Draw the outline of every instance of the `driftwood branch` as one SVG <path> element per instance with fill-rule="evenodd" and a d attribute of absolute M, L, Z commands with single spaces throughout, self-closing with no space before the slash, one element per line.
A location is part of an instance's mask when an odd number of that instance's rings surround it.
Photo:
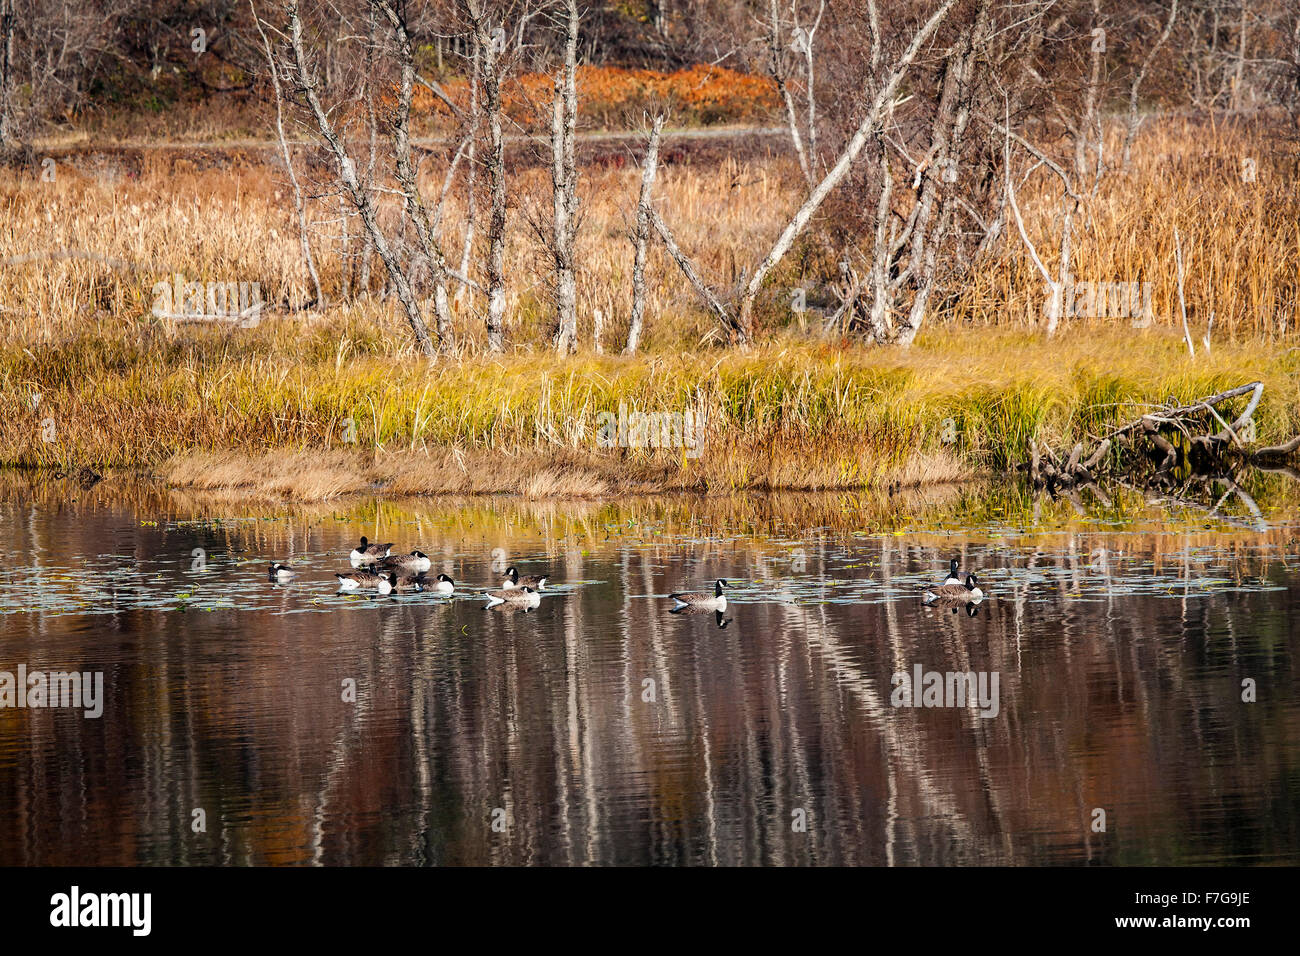
<path fill-rule="evenodd" d="M 1235 397 L 1257 390 L 1262 393 L 1263 382 L 1252 382 L 1199 400 L 1191 404 L 1166 408 L 1158 413 L 1158 417 L 1169 419 L 1182 418 Z M 1140 418 L 1109 433 L 1106 437 L 1113 441 L 1142 426 Z M 1250 416 L 1244 413 L 1236 424 L 1242 427 Z M 1249 407 L 1249 413 L 1253 416 L 1254 408 L 1258 403 L 1257 398 Z"/>
<path fill-rule="evenodd" d="M 1300 435 L 1282 444 L 1259 447 L 1245 440 L 1262 396 L 1263 382 L 1252 382 L 1182 405 L 1171 404 L 1148 412 L 1104 436 L 1086 459 L 1084 442 L 1075 443 L 1069 455 L 1059 459 L 1049 446 L 1030 440 L 1027 460 L 1022 466 L 1035 486 L 1056 490 L 1092 483 L 1106 467 L 1116 477 L 1132 478 L 1134 474 L 1154 466 L 1154 476 L 1163 480 L 1181 466 L 1187 466 L 1193 473 L 1219 475 L 1231 473 L 1232 466 L 1240 463 L 1286 468 L 1288 458 L 1300 450 Z M 1229 423 L 1219 408 L 1225 401 L 1250 394 L 1246 408 Z"/>

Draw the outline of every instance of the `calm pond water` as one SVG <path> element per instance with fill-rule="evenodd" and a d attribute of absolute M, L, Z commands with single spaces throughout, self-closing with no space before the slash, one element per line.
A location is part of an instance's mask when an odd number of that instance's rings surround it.
<path fill-rule="evenodd" d="M 101 717 L 70 707 L 0 708 L 0 864 L 1272 864 L 1300 862 L 1300 645 L 1292 619 L 1300 604 L 1300 507 L 1284 476 L 1254 490 L 1259 514 L 1236 498 L 1189 507 L 1129 492 L 1057 502 L 1008 486 L 878 499 L 847 495 L 566 503 L 501 500 L 386 502 L 301 507 L 187 496 L 142 483 L 77 484 L 0 475 L 0 672 L 102 672 Z M 333 576 L 360 535 L 422 550 L 462 588 L 455 594 L 337 595 Z M 952 706 L 893 706 L 915 672 L 972 673 L 991 697 Z M 506 563 L 552 578 L 535 611 L 486 610 L 477 590 L 498 582 Z M 917 587 L 943 579 L 950 556 L 977 572 L 987 597 L 978 607 L 925 607 Z M 669 591 L 706 587 L 719 576 L 734 584 L 725 613 L 670 614 Z M 291 561 L 301 576 L 284 587 L 267 581 L 268 561 Z"/>

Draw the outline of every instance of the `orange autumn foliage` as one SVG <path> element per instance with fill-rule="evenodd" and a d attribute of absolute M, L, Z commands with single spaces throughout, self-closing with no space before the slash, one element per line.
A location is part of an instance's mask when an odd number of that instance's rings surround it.
<path fill-rule="evenodd" d="M 776 89 L 770 79 L 717 66 L 697 65 L 669 73 L 651 70 L 600 66 L 579 66 L 577 82 L 581 123 L 588 128 L 623 128 L 640 123 L 643 112 L 668 112 L 676 124 L 705 125 L 727 122 L 767 121 L 778 104 Z M 508 78 L 502 89 L 503 109 L 510 120 L 533 132 L 548 130 L 554 77 L 543 73 L 528 73 Z M 418 88 L 413 97 L 413 113 L 435 120 L 450 118 L 450 110 L 427 89 Z M 469 81 L 457 77 L 443 86 L 457 104 L 469 104 Z"/>

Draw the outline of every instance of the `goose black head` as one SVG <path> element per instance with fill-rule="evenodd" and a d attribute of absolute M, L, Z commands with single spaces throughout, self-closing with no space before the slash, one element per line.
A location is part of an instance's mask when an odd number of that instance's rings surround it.
<path fill-rule="evenodd" d="M 978 585 L 977 577 L 972 573 L 968 573 L 966 580 L 966 588 L 973 591 Z"/>

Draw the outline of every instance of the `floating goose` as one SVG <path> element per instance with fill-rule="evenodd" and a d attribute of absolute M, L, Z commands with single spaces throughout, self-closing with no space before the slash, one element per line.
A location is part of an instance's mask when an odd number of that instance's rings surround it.
<path fill-rule="evenodd" d="M 412 590 L 418 592 L 422 591 L 428 583 L 423 572 L 415 573 L 399 573 L 391 570 L 388 574 L 394 590 Z"/>
<path fill-rule="evenodd" d="M 520 577 L 515 567 L 511 566 L 506 573 L 506 577 L 502 584 L 502 588 L 506 590 L 526 587 L 536 591 L 544 589 L 548 576 L 539 577 L 533 576 Z"/>
<path fill-rule="evenodd" d="M 439 574 L 432 589 L 443 594 L 450 594 L 454 592 L 455 588 L 455 583 L 447 574 Z"/>
<path fill-rule="evenodd" d="M 942 583 L 942 585 L 937 585 L 929 583 L 921 584 L 917 585 L 918 589 L 926 591 L 934 590 L 937 587 L 953 585 L 958 586 L 962 586 L 962 581 L 959 575 L 959 562 L 957 558 L 953 558 L 950 562 L 950 568 L 947 576 Z"/>
<path fill-rule="evenodd" d="M 984 595 L 978 584 L 976 576 L 972 573 L 967 575 L 965 584 L 945 584 L 927 589 L 923 597 L 923 601 L 928 604 L 938 602 L 948 603 L 959 602 L 965 603 L 969 602 L 976 603 L 982 600 Z"/>
<path fill-rule="evenodd" d="M 276 562 L 269 564 L 268 573 L 268 580 L 282 583 L 291 580 L 296 576 L 296 572 L 288 565 Z"/>
<path fill-rule="evenodd" d="M 373 562 L 386 557 L 390 554 L 393 544 L 369 544 L 366 537 L 362 536 L 358 547 L 352 550 L 350 554 L 350 559 L 354 567 L 360 564 Z"/>
<path fill-rule="evenodd" d="M 957 558 L 953 558 L 950 563 L 950 568 L 948 576 L 944 581 L 942 585 L 959 585 L 962 583 L 959 575 L 959 562 Z"/>
<path fill-rule="evenodd" d="M 345 591 L 368 589 L 377 589 L 381 596 L 390 593 L 397 579 L 396 573 L 386 572 L 356 571 L 349 574 L 337 573 L 335 575 L 339 582 L 339 589 Z"/>
<path fill-rule="evenodd" d="M 524 585 L 516 588 L 505 588 L 498 590 L 490 590 L 485 593 L 489 600 L 486 607 L 490 608 L 503 604 L 525 608 L 534 608 L 540 605 L 540 595 L 530 587 Z"/>
<path fill-rule="evenodd" d="M 414 550 L 408 554 L 396 555 L 387 555 L 381 559 L 381 566 L 387 569 L 399 569 L 417 572 L 427 572 L 431 566 L 431 561 L 422 551 Z"/>
<path fill-rule="evenodd" d="M 724 588 L 730 587 L 724 579 L 716 579 L 714 591 L 711 595 L 708 591 L 692 592 L 679 592 L 668 595 L 674 600 L 678 606 L 691 606 L 722 610 L 726 608 L 727 600 L 723 593 Z"/>

